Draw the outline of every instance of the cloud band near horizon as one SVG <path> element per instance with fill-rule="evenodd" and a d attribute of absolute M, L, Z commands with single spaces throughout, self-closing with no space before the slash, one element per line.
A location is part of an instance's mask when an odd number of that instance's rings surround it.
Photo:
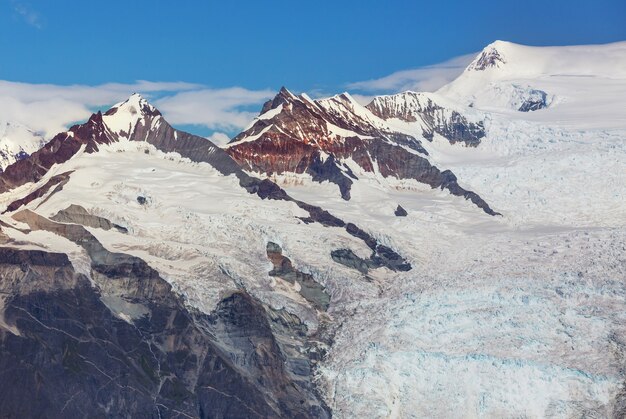
<path fill-rule="evenodd" d="M 107 83 L 99 85 L 71 85 L 37 84 L 0 80 L 0 121 L 19 123 L 50 138 L 59 132 L 66 130 L 71 124 L 84 121 L 96 110 L 105 110 L 113 104 L 123 101 L 131 94 L 137 92 L 143 95 L 154 104 L 172 125 L 192 125 L 202 127 L 210 132 L 209 138 L 217 143 L 224 144 L 230 136 L 245 128 L 258 113 L 262 104 L 277 93 L 272 89 L 252 90 L 241 87 L 212 88 L 199 84 L 183 82 L 156 82 L 140 80 L 133 83 Z M 359 102 L 366 104 L 377 94 L 395 93 L 408 90 L 423 91 L 433 91 L 455 79 L 476 55 L 470 54 L 451 59 L 445 62 L 420 68 L 395 72 L 382 78 L 350 83 L 346 86 L 354 91 L 353 95 Z"/>
<path fill-rule="evenodd" d="M 425 91 L 430 92 L 435 91 L 457 78 L 475 57 L 476 53 L 456 57 L 438 64 L 430 65 L 418 68 L 398 71 L 384 77 L 351 83 L 347 84 L 347 88 L 364 93 L 377 94 L 391 94 L 409 90 L 414 91 Z"/>
<path fill-rule="evenodd" d="M 251 90 L 240 87 L 213 89 L 202 85 L 183 82 L 162 82 L 140 81 L 133 83 L 108 83 L 94 86 L 82 85 L 73 85 L 35 84 L 0 80 L 0 120 L 21 124 L 49 138 L 67 129 L 71 124 L 84 121 L 96 110 L 105 110 L 112 105 L 122 101 L 135 92 L 142 94 L 158 108 L 169 122 L 175 125 L 200 125 L 209 129 L 229 132 L 244 128 L 256 115 L 262 103 L 273 96 L 275 92 L 269 89 L 259 90 Z M 223 142 L 228 137 L 222 133 L 215 133 L 210 137 Z"/>

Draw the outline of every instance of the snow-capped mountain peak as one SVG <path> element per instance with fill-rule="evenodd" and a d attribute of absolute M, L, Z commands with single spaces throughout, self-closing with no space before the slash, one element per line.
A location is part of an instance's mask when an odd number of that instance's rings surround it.
<path fill-rule="evenodd" d="M 110 110 L 107 113 L 112 111 L 113 109 L 123 111 L 127 111 L 133 113 L 137 113 L 141 111 L 153 112 L 157 109 L 149 103 L 141 94 L 135 92 L 129 96 L 129 98 L 112 106 Z"/>
<path fill-rule="evenodd" d="M 138 93 L 133 93 L 128 99 L 113 106 L 103 114 L 103 120 L 110 131 L 120 138 L 124 138 L 128 139 L 138 125 L 146 125 L 149 118 L 151 122 L 160 119 L 161 113 Z"/>
<path fill-rule="evenodd" d="M 298 97 L 294 94 L 284 86 L 282 86 L 278 94 L 285 97 L 290 98 L 296 99 Z"/>
<path fill-rule="evenodd" d="M 425 111 L 429 106 L 432 101 L 434 95 L 430 93 L 422 92 L 405 91 L 400 93 L 389 95 L 383 95 L 375 97 L 366 107 L 375 114 L 385 119 L 396 118 L 409 122 L 414 122 L 418 120 L 418 114 Z"/>
<path fill-rule="evenodd" d="M 626 77 L 626 41 L 602 45 L 558 46 L 528 46 L 502 41 L 496 41 L 483 49 L 459 77 L 436 92 L 442 96 L 463 104 L 487 111 L 517 111 L 528 112 L 557 106 L 576 107 L 584 103 L 592 111 L 601 107 L 606 102 L 602 100 L 592 107 L 590 101 L 592 97 L 600 97 L 605 95 L 596 95 L 590 96 L 589 92 L 606 88 L 606 94 L 611 96 L 617 80 L 622 80 L 621 85 Z M 575 123 L 580 120 L 573 108 L 565 117 Z M 607 120 L 615 120 L 617 115 L 610 115 L 603 111 L 601 116 Z M 544 112 L 539 112 L 544 117 L 549 116 Z M 557 118 L 563 122 L 562 115 Z"/>
<path fill-rule="evenodd" d="M 333 99 L 342 102 L 346 104 L 350 104 L 351 106 L 360 105 L 348 92 L 343 92 L 341 93 L 336 95 L 331 98 Z"/>
<path fill-rule="evenodd" d="M 306 100 L 305 98 L 299 97 L 294 94 L 285 87 L 283 86 L 274 98 L 267 101 L 263 106 L 261 111 L 261 115 L 279 107 L 279 106 L 295 102 L 301 102 Z"/>
<path fill-rule="evenodd" d="M 115 105 L 103 114 L 99 111 L 93 114 L 85 123 L 72 126 L 69 130 L 58 134 L 28 158 L 17 162 L 7 167 L 0 179 L 0 193 L 31 182 L 36 183 L 56 164 L 65 163 L 83 151 L 88 154 L 97 153 L 102 146 L 123 141 L 135 141 L 146 142 L 159 147 L 166 152 L 182 152 L 187 146 L 190 150 L 187 158 L 209 160 L 210 155 L 216 160 L 214 165 L 224 173 L 233 173 L 233 165 L 223 158 L 225 154 L 209 140 L 176 130 L 169 125 L 158 110 L 138 94 L 134 94 L 126 100 Z"/>
<path fill-rule="evenodd" d="M 506 63 L 505 57 L 501 51 L 510 43 L 502 41 L 495 41 L 495 42 L 487 46 L 470 64 L 465 71 L 483 71 L 490 68 L 498 68 Z"/>
<path fill-rule="evenodd" d="M 467 84 L 469 80 L 479 79 L 484 82 L 498 80 L 508 80 L 524 78 L 555 77 L 563 76 L 576 77 L 597 77 L 626 78 L 626 42 L 618 42 L 600 45 L 560 46 L 529 46 L 503 41 L 495 41 L 484 48 L 468 66 L 464 72 L 451 85 L 456 87 L 459 83 Z M 446 85 L 439 92 L 446 92 L 450 90 L 450 85 Z"/>

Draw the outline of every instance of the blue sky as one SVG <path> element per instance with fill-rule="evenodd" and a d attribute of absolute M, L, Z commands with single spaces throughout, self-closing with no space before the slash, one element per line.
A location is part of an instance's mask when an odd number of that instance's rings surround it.
<path fill-rule="evenodd" d="M 270 93 L 284 85 L 297 92 L 305 91 L 320 95 L 349 90 L 368 90 L 360 81 L 380 78 L 398 71 L 419 68 L 476 52 L 497 39 L 532 45 L 556 45 L 602 43 L 626 40 L 626 0 L 578 1 L 574 0 L 474 1 L 293 1 L 144 1 L 0 0 L 0 80 L 37 84 L 97 86 L 113 82 L 125 84 L 132 88 L 137 80 L 190 83 L 186 90 L 204 90 L 223 93 L 222 89 L 238 87 L 245 88 L 237 96 L 247 103 L 232 105 L 242 112 L 240 121 Z M 247 91 L 256 93 L 255 101 L 243 99 Z M 164 94 L 157 89 L 145 93 L 156 98 Z M 200 121 L 200 125 L 220 129 L 217 125 Z M 239 121 L 224 131 L 236 129 Z M 91 108 L 101 103 L 84 103 Z"/>

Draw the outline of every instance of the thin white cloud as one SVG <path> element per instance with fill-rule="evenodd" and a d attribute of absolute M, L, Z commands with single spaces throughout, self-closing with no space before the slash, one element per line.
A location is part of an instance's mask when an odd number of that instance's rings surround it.
<path fill-rule="evenodd" d="M 396 72 L 381 78 L 351 83 L 347 87 L 362 92 L 377 93 L 394 93 L 408 90 L 419 91 L 434 91 L 458 77 L 477 54 L 468 54 L 451 59 L 439 64 L 431 65 L 415 69 L 404 70 Z"/>
<path fill-rule="evenodd" d="M 161 82 L 139 81 L 127 84 L 121 83 L 108 83 L 94 86 L 84 85 L 70 85 L 36 84 L 7 81 L 0 81 L 0 95 L 13 97 L 28 102 L 57 98 L 61 98 L 91 106 L 114 103 L 135 92 L 141 92 L 147 94 L 158 92 L 175 92 L 202 88 L 202 85 L 180 82 Z"/>
<path fill-rule="evenodd" d="M 365 95 L 356 93 L 352 93 L 351 96 L 360 104 L 364 106 L 370 103 L 375 97 L 375 95 Z"/>
<path fill-rule="evenodd" d="M 23 1 L 17 0 L 11 0 L 11 5 L 16 15 L 29 25 L 34 27 L 38 29 L 43 29 L 43 24 L 42 19 L 39 13 L 34 10 L 29 4 Z"/>
<path fill-rule="evenodd" d="M 139 92 L 154 103 L 172 124 L 189 124 L 202 125 L 212 129 L 230 130 L 242 128 L 249 123 L 256 114 L 247 108 L 254 106 L 256 112 L 263 101 L 272 96 L 272 92 L 268 90 L 256 91 L 236 87 L 224 89 L 209 89 L 201 85 L 183 82 L 162 82 L 140 81 L 128 84 L 118 83 L 109 83 L 95 86 L 79 85 L 30 84 L 0 80 L 0 119 L 19 123 L 42 133 L 48 138 L 65 129 L 74 122 L 86 120 L 95 109 L 106 110 L 110 105 L 124 100 L 132 93 Z"/>
<path fill-rule="evenodd" d="M 262 90 L 258 91 L 250 90 L 238 87 L 219 89 L 205 89 L 183 92 L 170 96 L 166 96 L 155 101 L 155 106 L 165 115 L 167 120 L 173 124 L 200 124 L 212 129 L 230 130 L 244 128 L 258 113 L 258 105 L 274 96 L 275 92 L 271 90 Z M 251 106 L 255 106 L 254 110 L 247 109 Z"/>
<path fill-rule="evenodd" d="M 224 146 L 230 141 L 230 137 L 226 134 L 222 132 L 214 132 L 214 133 L 207 137 L 213 143 L 218 146 Z"/>
<path fill-rule="evenodd" d="M 306 92 L 307 95 L 314 100 L 328 98 L 336 94 L 336 92 L 334 93 L 329 92 L 328 90 L 324 89 L 315 88 Z"/>

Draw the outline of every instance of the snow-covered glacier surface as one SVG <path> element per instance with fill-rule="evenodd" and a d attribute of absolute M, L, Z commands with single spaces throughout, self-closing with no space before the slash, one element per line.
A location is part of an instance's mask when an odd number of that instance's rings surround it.
<path fill-rule="evenodd" d="M 593 77 L 577 74 L 584 71 L 570 66 L 571 75 L 556 74 L 544 61 L 541 73 L 529 75 L 508 71 L 494 76 L 465 74 L 441 93 L 457 101 L 462 94 L 471 94 L 475 111 L 484 113 L 487 135 L 476 149 L 451 144 L 438 136 L 423 144 L 439 167 L 452 169 L 463 182 L 462 186 L 479 193 L 502 217 L 477 216 L 467 203 L 410 182 L 382 178 L 353 169 L 361 179 L 354 187 L 350 204 L 335 198 L 329 185 L 316 185 L 285 175 L 276 177 L 292 195 L 327 206 L 344 219 L 368 226 L 379 239 L 410 256 L 414 269 L 406 274 L 376 277 L 377 296 L 348 302 L 343 309 L 349 314 L 337 331 L 330 356 L 319 375 L 336 418 L 367 417 L 390 418 L 457 417 L 520 418 L 621 417 L 626 401 L 626 166 L 626 74 L 618 73 Z M 539 89 L 551 93 L 549 107 L 528 113 L 515 110 L 525 89 Z M 390 120 L 394 128 L 419 135 L 418 129 L 402 121 Z M 513 63 L 517 46 L 505 43 L 502 55 Z M 396 203 L 409 211 L 406 219 L 392 216 Z M 512 95 L 490 101 L 495 93 Z M 621 43 L 605 50 L 621 49 Z"/>
<path fill-rule="evenodd" d="M 334 346 L 332 359 L 325 367 L 336 415 L 340 417 L 512 417 L 610 417 L 624 379 L 623 373 L 626 327 L 624 270 L 626 237 L 621 229 L 606 229 L 591 232 L 578 230 L 523 234 L 514 237 L 495 234 L 481 242 L 463 240 L 465 249 L 450 244 L 447 257 L 442 255 L 434 260 L 439 268 L 425 268 L 414 276 L 382 285 L 381 298 L 355 303 L 353 317 L 342 326 Z"/>

